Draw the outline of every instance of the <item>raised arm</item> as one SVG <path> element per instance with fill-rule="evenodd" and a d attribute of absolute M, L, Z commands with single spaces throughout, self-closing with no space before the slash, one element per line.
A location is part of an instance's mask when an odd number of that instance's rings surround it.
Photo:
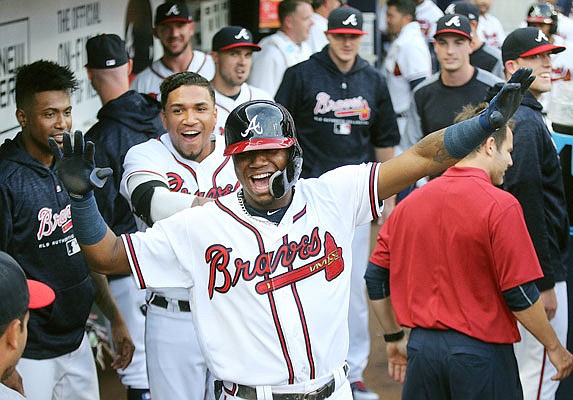
<path fill-rule="evenodd" d="M 63 155 L 55 141 L 51 137 L 49 140 L 50 146 L 56 160 L 56 172 L 70 195 L 72 217 L 75 236 L 92 270 L 102 274 L 127 274 L 131 272 L 125 248 L 121 239 L 114 234 L 112 230 L 108 228 L 98 210 L 93 191 L 93 187 L 102 187 L 108 177 L 112 174 L 112 170 L 108 168 L 95 168 L 94 161 L 94 144 L 88 141 L 84 149 L 83 134 L 77 130 L 74 134 L 74 142 L 72 147 L 70 134 L 64 133 Z"/>
<path fill-rule="evenodd" d="M 429 175 L 434 175 L 446 169 L 471 152 L 484 140 L 500 127 L 507 123 L 519 106 L 522 98 L 535 78 L 531 73 L 531 69 L 519 68 L 490 103 L 487 109 L 480 115 L 438 131 L 426 136 L 412 147 L 397 157 L 384 163 L 380 167 L 378 179 L 378 194 L 380 199 L 384 199 L 404 189 L 423 177 Z"/>

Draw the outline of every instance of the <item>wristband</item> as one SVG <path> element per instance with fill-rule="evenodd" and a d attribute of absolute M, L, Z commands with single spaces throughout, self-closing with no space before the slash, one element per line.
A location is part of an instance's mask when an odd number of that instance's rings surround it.
<path fill-rule="evenodd" d="M 71 211 L 73 224 L 74 234 L 79 244 L 90 245 L 96 244 L 105 237 L 107 230 L 107 226 L 97 207 L 96 201 L 92 191 L 90 191 L 80 200 L 70 197 Z"/>
<path fill-rule="evenodd" d="M 385 334 L 383 335 L 385 342 L 389 343 L 392 342 L 396 342 L 401 340 L 405 337 L 405 333 L 403 329 L 399 331 L 398 332 L 389 334 Z"/>

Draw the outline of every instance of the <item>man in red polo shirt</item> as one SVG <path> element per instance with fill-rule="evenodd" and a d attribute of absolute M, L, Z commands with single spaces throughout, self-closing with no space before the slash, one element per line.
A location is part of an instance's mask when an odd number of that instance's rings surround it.
<path fill-rule="evenodd" d="M 406 338 L 399 325 L 412 328 L 407 348 L 407 371 L 402 399 L 522 399 L 523 395 L 512 344 L 520 339 L 516 318 L 543 343 L 558 373 L 552 379 L 564 379 L 573 370 L 573 357 L 560 343 L 548 321 L 534 281 L 543 275 L 525 224 L 522 210 L 517 200 L 510 194 L 494 186 L 502 184 L 505 172 L 512 164 L 513 134 L 509 128 L 503 127 L 494 133 L 465 158 L 445 172 L 443 176 L 415 191 L 397 206 L 379 233 L 377 245 L 365 276 L 370 297 L 385 334 L 389 359 L 389 372 L 395 379 L 403 381 L 406 370 Z M 475 116 L 482 109 L 473 107 L 464 110 L 458 120 Z"/>

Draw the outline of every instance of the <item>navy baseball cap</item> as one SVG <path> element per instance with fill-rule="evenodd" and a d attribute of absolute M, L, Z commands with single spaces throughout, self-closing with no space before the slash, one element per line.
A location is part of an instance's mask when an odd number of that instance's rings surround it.
<path fill-rule="evenodd" d="M 518 28 L 512 32 L 507 36 L 502 45 L 502 58 L 504 65 L 507 60 L 514 60 L 518 58 L 534 56 L 535 55 L 546 52 L 553 54 L 559 53 L 565 50 L 565 46 L 559 46 L 552 44 L 544 33 L 537 28 L 533 27 Z"/>
<path fill-rule="evenodd" d="M 346 34 L 363 35 L 368 33 L 362 30 L 363 22 L 363 18 L 362 14 L 358 9 L 348 6 L 343 6 L 333 10 L 329 15 L 328 20 L 328 25 L 326 33 L 331 34 Z"/>
<path fill-rule="evenodd" d="M 445 15 L 459 14 L 467 17 L 471 21 L 478 21 L 480 13 L 478 7 L 474 4 L 467 1 L 456 1 L 448 5 L 448 6 L 444 11 Z"/>
<path fill-rule="evenodd" d="M 97 69 L 115 68 L 128 63 L 129 57 L 125 46 L 125 42 L 116 34 L 101 34 L 91 38 L 86 42 L 87 62 L 86 67 Z"/>
<path fill-rule="evenodd" d="M 24 272 L 18 264 L 11 256 L 4 252 L 0 252 L 0 325 L 4 325 L 15 319 L 20 317 L 25 314 L 28 309 L 36 309 L 44 307 L 52 303 L 55 299 L 55 293 L 51 288 L 43 283 L 33 280 L 27 280 Z"/>
<path fill-rule="evenodd" d="M 155 20 L 155 27 L 163 23 L 178 22 L 193 22 L 192 18 L 189 13 L 188 9 L 185 3 L 181 2 L 165 2 L 157 7 L 156 11 Z"/>
<path fill-rule="evenodd" d="M 466 16 L 459 14 L 451 14 L 442 16 L 437 22 L 436 34 L 435 32 L 434 38 L 441 34 L 448 33 L 458 34 L 467 38 L 470 40 L 472 39 L 471 28 L 469 20 Z"/>
<path fill-rule="evenodd" d="M 257 44 L 253 43 L 253 38 L 251 32 L 247 29 L 240 26 L 228 26 L 221 29 L 213 36 L 212 43 L 212 51 L 223 51 L 238 47 L 248 47 L 253 49 L 253 51 L 260 51 L 261 47 Z"/>

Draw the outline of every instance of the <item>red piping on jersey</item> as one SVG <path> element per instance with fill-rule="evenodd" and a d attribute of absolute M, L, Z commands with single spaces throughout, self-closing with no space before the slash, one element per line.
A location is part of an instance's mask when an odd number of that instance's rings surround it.
<path fill-rule="evenodd" d="M 541 394 L 543 382 L 543 378 L 546 364 L 546 360 L 547 352 L 545 348 L 543 352 L 542 364 L 537 394 L 536 399 L 539 400 L 541 399 Z"/>
<path fill-rule="evenodd" d="M 293 223 L 294 223 L 299 219 L 306 214 L 306 204 L 305 207 L 298 213 L 293 216 Z"/>
<path fill-rule="evenodd" d="M 147 173 L 153 174 L 158 176 L 162 177 L 162 175 L 154 171 L 148 170 L 137 170 L 132 172 L 127 176 L 126 183 L 128 179 L 135 174 L 138 173 L 142 172 Z"/>
<path fill-rule="evenodd" d="M 291 359 L 288 351 L 282 327 L 277 313 L 273 292 L 269 292 L 268 295 L 269 303 L 273 317 L 282 352 L 286 362 L 289 375 L 289 384 L 294 384 L 294 372 Z M 219 199 L 215 199 L 214 204 L 224 212 L 231 216 L 235 220 L 254 234 L 257 241 L 260 253 L 265 253 L 264 243 L 261 235 L 256 228 L 240 218 L 233 212 L 221 203 Z M 269 279 L 269 273 L 265 274 L 265 279 Z"/>
<path fill-rule="evenodd" d="M 196 182 L 198 183 L 196 173 L 193 168 L 186 164 L 180 161 L 172 154 L 172 156 L 176 162 L 182 166 L 190 172 L 193 176 Z"/>
<path fill-rule="evenodd" d="M 133 243 L 131 239 L 130 234 L 125 234 L 124 236 L 128 245 L 128 249 L 131 256 L 136 273 L 138 282 L 141 289 L 146 289 L 146 285 L 138 262 L 136 254 L 134 250 Z"/>
<path fill-rule="evenodd" d="M 378 218 L 378 208 L 376 204 L 376 192 L 377 186 L 375 181 L 376 173 L 376 169 L 379 164 L 373 163 L 371 167 L 369 183 L 370 201 L 372 216 L 374 220 Z"/>
<path fill-rule="evenodd" d="M 228 110 L 227 108 L 220 104 L 216 102 L 216 106 L 219 107 L 225 111 L 226 111 L 229 115 L 232 110 Z M 247 88 L 249 91 L 249 99 L 246 101 L 251 101 L 252 99 L 252 91 L 250 87 L 248 85 Z M 229 96 L 224 96 L 227 97 Z"/>
<path fill-rule="evenodd" d="M 229 162 L 230 158 L 230 156 L 227 156 L 221 164 L 215 171 L 213 174 L 212 179 L 212 184 L 215 189 L 217 187 L 216 178 L 217 176 L 228 162 Z"/>
<path fill-rule="evenodd" d="M 306 350 L 310 368 L 310 379 L 315 379 L 315 365 L 313 357 L 312 352 L 311 344 L 307 325 L 303 307 L 297 290 L 296 281 L 291 284 L 292 293 L 296 303 L 300 318 L 306 347 Z M 283 238 L 283 243 L 286 245 L 288 242 L 288 238 L 286 234 Z M 290 271 L 294 270 L 292 264 L 288 265 L 288 270 Z"/>

